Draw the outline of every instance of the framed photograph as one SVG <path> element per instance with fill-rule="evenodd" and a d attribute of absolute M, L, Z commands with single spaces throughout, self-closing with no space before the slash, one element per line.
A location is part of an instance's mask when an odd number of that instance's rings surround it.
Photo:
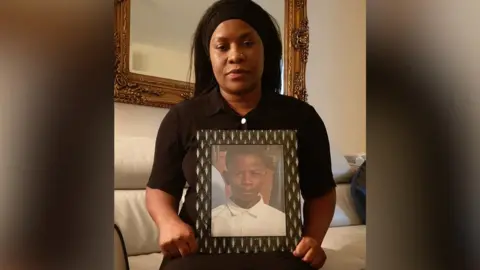
<path fill-rule="evenodd" d="M 197 134 L 197 164 L 196 171 L 198 179 L 196 188 L 197 192 L 196 208 L 198 213 L 195 227 L 198 238 L 199 252 L 212 254 L 229 253 L 252 253 L 274 251 L 293 251 L 302 237 L 302 225 L 297 150 L 296 130 L 199 130 Z"/>

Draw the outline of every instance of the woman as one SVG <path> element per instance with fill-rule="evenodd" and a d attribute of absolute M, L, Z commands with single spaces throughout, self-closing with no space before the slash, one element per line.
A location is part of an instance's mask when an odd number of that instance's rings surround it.
<path fill-rule="evenodd" d="M 165 256 L 160 270 L 198 269 L 266 269 L 305 270 L 318 269 L 324 264 L 326 257 L 321 244 L 333 216 L 335 201 L 335 186 L 331 170 L 329 143 L 325 126 L 312 106 L 291 97 L 280 95 L 282 45 L 278 28 L 269 14 L 251 0 L 220 0 L 212 5 L 203 16 L 195 32 L 192 50 L 194 64 L 195 86 L 194 98 L 179 104 L 170 109 L 161 124 L 158 132 L 152 172 L 147 187 L 147 209 L 158 227 L 160 247 Z M 198 254 L 193 230 L 195 223 L 196 150 L 195 132 L 199 129 L 297 129 L 300 187 L 304 201 L 304 230 L 302 239 L 294 252 L 274 252 L 251 254 Z M 176 213 L 185 183 L 190 184 L 180 214 Z"/>

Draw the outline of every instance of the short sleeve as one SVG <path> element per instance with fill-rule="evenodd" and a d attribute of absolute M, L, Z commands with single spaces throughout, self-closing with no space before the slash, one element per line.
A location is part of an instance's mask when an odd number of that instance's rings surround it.
<path fill-rule="evenodd" d="M 182 169 L 183 159 L 185 155 L 185 151 L 182 145 L 180 123 L 178 113 L 175 108 L 171 108 L 166 115 L 160 125 L 157 135 L 154 154 L 153 164 L 151 174 L 147 186 L 153 189 L 159 189 L 173 196 L 179 201 L 182 195 L 182 192 L 186 182 Z"/>
<path fill-rule="evenodd" d="M 302 195 L 305 200 L 322 196 L 336 186 L 333 176 L 332 170 L 330 150 L 330 145 L 326 128 L 324 123 L 318 114 L 312 106 L 308 105 L 305 112 L 305 121 L 302 126 L 298 131 L 298 148 L 299 170 L 300 186 Z"/>

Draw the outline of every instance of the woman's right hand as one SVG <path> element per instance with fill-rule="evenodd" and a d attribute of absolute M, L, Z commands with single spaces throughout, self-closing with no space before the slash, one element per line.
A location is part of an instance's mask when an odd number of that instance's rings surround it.
<path fill-rule="evenodd" d="M 162 253 L 166 256 L 171 257 L 176 257 L 180 256 L 184 257 L 190 254 L 196 253 L 198 248 L 194 234 L 192 228 L 187 224 L 180 220 L 173 221 L 169 221 L 163 224 L 162 225 L 159 231 L 159 239 L 160 249 Z"/>

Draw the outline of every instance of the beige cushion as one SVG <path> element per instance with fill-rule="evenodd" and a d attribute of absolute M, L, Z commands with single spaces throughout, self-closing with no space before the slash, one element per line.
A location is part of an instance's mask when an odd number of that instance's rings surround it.
<path fill-rule="evenodd" d="M 121 230 L 123 235 L 128 255 L 146 254 L 159 251 L 158 236 L 157 228 L 147 211 L 145 203 L 145 190 L 116 190 L 114 193 L 114 201 L 115 205 L 114 214 L 115 224 L 117 224 Z"/>
<path fill-rule="evenodd" d="M 324 248 L 327 255 L 327 260 L 322 270 L 360 270 L 365 268 L 366 254 L 366 225 L 360 225 L 358 226 L 351 226 L 330 228 L 327 233 L 323 242 L 322 247 Z"/>
<path fill-rule="evenodd" d="M 130 256 L 129 259 L 130 270 L 158 270 L 160 266 L 163 259 L 163 255 L 160 253 L 153 253 L 151 254 L 134 256 Z"/>
<path fill-rule="evenodd" d="M 154 151 L 155 147 L 155 138 L 143 137 L 128 137 L 116 136 L 114 144 L 114 171 L 115 189 L 143 189 L 146 185 L 152 169 Z"/>
<path fill-rule="evenodd" d="M 125 255 L 121 233 L 115 229 L 114 230 L 114 270 L 128 270 L 127 259 Z"/>
<path fill-rule="evenodd" d="M 337 184 L 336 193 L 337 197 L 337 201 L 335 209 L 335 213 L 330 226 L 333 227 L 359 225 L 363 224 L 361 220 L 357 213 L 353 199 L 351 195 L 351 184 Z"/>
<path fill-rule="evenodd" d="M 351 167 L 343 153 L 340 152 L 338 148 L 337 148 L 333 145 L 331 145 L 330 150 L 332 171 L 334 179 L 337 184 L 342 183 L 348 183 L 353 175 L 353 172 Z"/>
<path fill-rule="evenodd" d="M 356 225 L 361 225 L 362 223 L 360 218 L 357 213 L 350 190 L 351 186 L 350 184 L 344 184 L 337 184 L 336 192 L 337 200 L 334 215 L 331 222 L 330 227 L 336 227 Z M 301 197 L 301 209 L 303 209 L 304 201 Z M 303 219 L 303 210 L 301 213 L 302 221 Z"/>
<path fill-rule="evenodd" d="M 360 252 L 364 252 L 366 240 L 366 225 L 356 225 L 358 226 L 335 227 L 329 228 L 322 244 L 322 247 L 327 248 L 333 250 L 341 250 L 347 248 L 355 247 L 356 250 Z"/>
<path fill-rule="evenodd" d="M 158 235 L 158 230 L 156 225 L 147 211 L 145 199 L 146 190 L 115 190 L 114 195 L 114 214 L 115 222 L 121 230 L 123 235 L 128 255 L 148 254 L 154 252 L 159 252 Z M 184 200 L 184 195 L 180 203 L 180 207 Z M 185 188 L 183 194 L 183 196 L 187 190 Z"/>

